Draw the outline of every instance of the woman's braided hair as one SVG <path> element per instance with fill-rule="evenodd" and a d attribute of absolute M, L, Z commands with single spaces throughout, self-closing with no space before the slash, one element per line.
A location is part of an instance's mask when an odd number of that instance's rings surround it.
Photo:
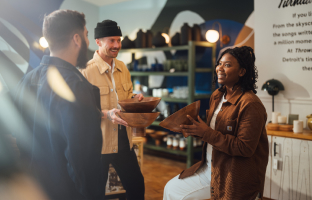
<path fill-rule="evenodd" d="M 215 68 L 217 67 L 220 60 L 227 52 L 236 58 L 239 64 L 240 68 L 245 68 L 246 72 L 239 80 L 235 85 L 240 85 L 243 91 L 245 91 L 252 90 L 256 95 L 257 91 L 255 89 L 257 88 L 256 84 L 258 76 L 258 71 L 256 66 L 255 65 L 255 56 L 252 48 L 247 46 L 244 46 L 240 47 L 236 47 L 231 49 L 227 49 L 222 53 L 217 62 Z M 216 69 L 215 71 L 214 69 L 214 83 L 216 83 L 217 79 Z"/>

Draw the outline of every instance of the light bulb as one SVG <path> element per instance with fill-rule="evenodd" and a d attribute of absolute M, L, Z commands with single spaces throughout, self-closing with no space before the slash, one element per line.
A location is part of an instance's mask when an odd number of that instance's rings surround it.
<path fill-rule="evenodd" d="M 209 30 L 205 33 L 207 34 L 205 35 L 208 42 L 213 43 L 214 43 L 219 39 L 219 35 L 218 31 L 214 30 Z"/>
<path fill-rule="evenodd" d="M 40 43 L 41 47 L 46 48 L 50 45 L 48 44 L 47 40 L 43 37 L 42 36 L 39 40 L 39 45 Z"/>
<path fill-rule="evenodd" d="M 162 32 L 162 36 L 165 38 L 167 45 L 169 43 L 170 39 L 171 38 L 167 35 L 169 34 L 163 33 Z"/>

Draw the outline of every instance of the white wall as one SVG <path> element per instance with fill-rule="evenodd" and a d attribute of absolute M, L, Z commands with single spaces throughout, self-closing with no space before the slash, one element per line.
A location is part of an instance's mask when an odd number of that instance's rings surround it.
<path fill-rule="evenodd" d="M 86 27 L 89 32 L 88 38 L 90 42 L 89 47 L 90 50 L 95 50 L 98 48 L 95 42 L 94 41 L 94 29 L 99 21 L 99 7 L 90 3 L 79 0 L 64 0 L 61 6 L 60 5 L 60 9 L 66 9 L 75 10 L 81 12 L 82 12 L 85 14 L 86 22 Z"/>
<path fill-rule="evenodd" d="M 266 92 L 261 90 L 262 84 L 269 79 L 278 79 L 284 86 L 286 91 L 281 91 L 275 98 L 275 111 L 279 111 L 282 115 L 287 116 L 290 114 L 299 114 L 299 119 L 303 120 L 306 127 L 306 116 L 312 113 L 312 63 L 305 60 L 306 57 L 312 57 L 312 52 L 308 53 L 296 53 L 296 49 L 312 49 L 312 43 L 308 44 L 296 44 L 295 40 L 312 40 L 312 35 L 299 35 L 299 32 L 306 30 L 311 30 L 311 25 L 306 27 L 296 26 L 297 22 L 311 22 L 312 16 L 308 14 L 311 9 L 312 4 L 289 6 L 283 7 L 284 0 L 280 8 L 279 7 L 281 0 L 255 0 L 255 42 L 256 64 L 259 70 L 258 89 L 258 95 L 263 102 L 267 110 L 268 116 L 268 120 L 271 120 L 272 102 L 272 97 Z M 305 58 L 300 61 L 285 62 L 285 58 L 299 58 Z M 294 41 L 294 44 L 281 44 L 284 40 L 289 41 Z M 311 71 L 303 70 L 304 66 L 311 67 Z M 303 13 L 307 13 L 307 17 L 297 17 Z M 275 28 L 281 24 L 285 24 L 284 28 Z M 288 35 L 283 36 L 283 33 L 292 33 L 294 36 Z M 294 24 L 293 27 L 287 26 L 288 23 Z M 281 35 L 273 36 L 274 33 Z"/>

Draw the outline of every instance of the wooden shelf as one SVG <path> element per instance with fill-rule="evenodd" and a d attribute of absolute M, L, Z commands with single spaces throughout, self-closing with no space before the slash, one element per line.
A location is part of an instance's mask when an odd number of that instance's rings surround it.
<path fill-rule="evenodd" d="M 278 136 L 283 137 L 294 138 L 299 139 L 312 140 L 312 131 L 310 130 L 303 130 L 303 133 L 298 133 L 282 131 L 275 131 L 267 130 L 267 135 Z"/>
<path fill-rule="evenodd" d="M 207 42 L 193 41 L 189 41 L 189 45 L 174 46 L 168 47 L 162 47 L 144 48 L 126 49 L 122 49 L 118 52 L 123 53 L 127 53 L 125 52 L 132 53 L 142 52 L 155 51 L 163 51 L 180 50 L 189 50 L 192 46 L 205 47 L 215 47 L 215 44 Z"/>
<path fill-rule="evenodd" d="M 205 99 L 210 98 L 211 94 L 202 94 L 200 93 L 196 94 L 195 87 L 195 77 L 196 73 L 210 73 L 209 76 L 213 77 L 213 73 L 216 59 L 216 44 L 202 41 L 202 42 L 189 41 L 188 45 L 168 47 L 146 48 L 128 49 L 124 49 L 120 50 L 120 53 L 132 53 L 132 59 L 135 59 L 135 53 L 141 52 L 164 51 L 179 50 L 183 50 L 187 51 L 187 64 L 188 68 L 187 71 L 179 71 L 171 73 L 167 71 L 134 71 L 130 72 L 131 76 L 148 76 L 152 75 L 173 76 L 177 77 L 182 76 L 187 77 L 188 97 L 184 99 L 168 97 L 162 97 L 162 100 L 166 102 L 172 102 L 189 104 L 193 103 L 196 99 Z M 150 144 L 143 145 L 145 148 L 160 151 L 181 155 L 187 156 L 187 167 L 190 167 L 193 163 L 193 153 L 197 151 L 201 151 L 201 148 L 193 148 L 192 137 L 187 143 L 187 150 L 183 151 L 178 150 L 168 149 L 165 147 L 157 146 Z M 196 68 L 196 51 L 197 47 L 204 47 L 211 48 L 211 64 L 209 68 Z M 153 126 L 159 126 L 160 121 L 156 121 L 151 124 Z M 214 86 L 212 86 L 210 91 L 214 91 Z"/>

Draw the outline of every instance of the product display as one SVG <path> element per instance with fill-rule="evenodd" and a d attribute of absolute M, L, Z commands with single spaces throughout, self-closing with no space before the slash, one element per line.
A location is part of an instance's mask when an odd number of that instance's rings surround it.
<path fill-rule="evenodd" d="M 149 97 L 145 97 L 142 101 L 140 101 L 136 98 L 128 99 L 121 101 L 118 102 L 119 104 L 125 111 L 116 114 L 120 117 L 120 118 L 127 122 L 128 124 L 131 128 L 132 135 L 137 137 L 140 136 L 145 136 L 146 134 L 145 130 L 147 126 L 148 126 L 159 116 L 160 112 L 152 112 L 159 102 L 160 98 Z"/>

